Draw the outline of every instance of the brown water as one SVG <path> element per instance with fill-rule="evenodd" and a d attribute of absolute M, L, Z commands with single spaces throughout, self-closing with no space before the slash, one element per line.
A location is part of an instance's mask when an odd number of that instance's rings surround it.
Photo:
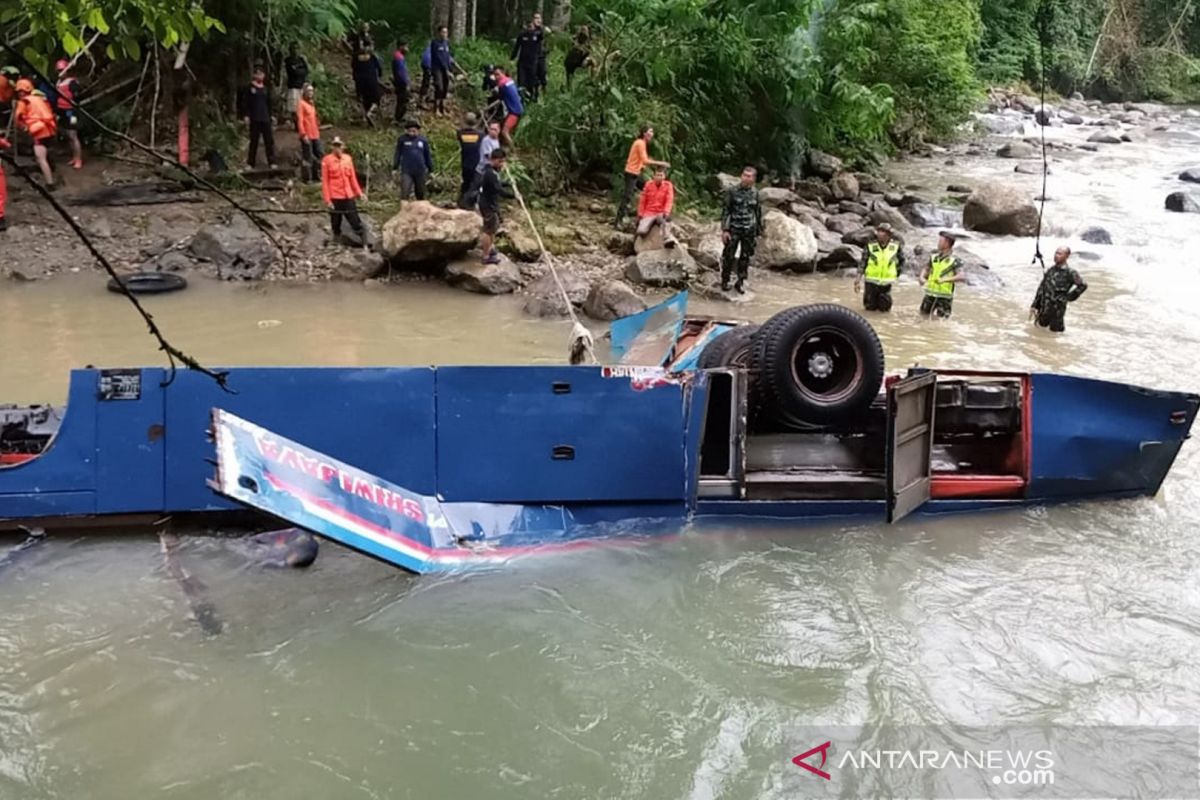
<path fill-rule="evenodd" d="M 226 630 L 215 638 L 202 635 L 151 539 L 54 539 L 0 570 L 0 798 L 780 798 L 797 796 L 790 757 L 813 743 L 793 740 L 802 723 L 1200 723 L 1200 497 L 1197 448 L 1190 443 L 1158 498 L 902 523 L 686 529 L 681 538 L 638 548 L 521 561 L 484 576 L 416 579 L 329 545 L 308 572 L 266 572 L 249 565 L 227 538 L 188 537 L 180 559 L 202 581 Z M 987 239 L 966 243 L 994 264 L 1006 287 L 961 290 L 951 322 L 926 324 L 915 313 L 921 291 L 911 282 L 897 288 L 897 311 L 877 322 L 892 368 L 920 364 L 1055 370 L 1195 391 L 1200 388 L 1200 279 L 1190 255 L 1200 247 L 1200 218 L 1161 212 L 1162 198 L 1196 149 L 1194 134 L 1170 134 L 1054 166 L 1048 251 L 1086 223 L 1104 224 L 1118 241 L 1114 247 L 1075 245 L 1100 257 L 1076 262 L 1092 288 L 1069 312 L 1067 334 L 1058 337 L 1030 328 L 1024 318 L 1039 276 L 1029 240 Z M 357 364 L 562 362 L 569 326 L 523 319 L 516 298 L 486 299 L 427 284 L 373 288 L 335 286 L 251 288 L 196 281 L 187 292 L 147 301 L 173 342 L 207 362 L 230 364 Z M 60 400 L 72 365 L 161 363 L 139 321 L 89 273 L 31 285 L 0 284 L 0 397 L 9 401 Z M 848 279 L 756 275 L 749 303 L 699 305 L 705 311 L 759 320 L 788 305 L 818 301 L 854 303 Z M 901 180 L 931 186 L 1011 174 L 1012 163 L 981 159 L 952 169 L 924 159 L 895 166 Z"/>

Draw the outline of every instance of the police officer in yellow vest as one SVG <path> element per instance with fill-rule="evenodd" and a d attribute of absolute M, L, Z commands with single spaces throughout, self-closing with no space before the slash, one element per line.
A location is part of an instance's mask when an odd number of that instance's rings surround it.
<path fill-rule="evenodd" d="M 956 236 L 947 231 L 942 231 L 939 236 L 938 250 L 931 255 L 929 264 L 923 270 L 921 278 L 925 288 L 925 295 L 920 308 L 920 313 L 924 316 L 947 318 L 951 315 L 955 285 L 966 280 L 960 260 L 952 254 Z"/>
<path fill-rule="evenodd" d="M 904 256 L 899 242 L 894 240 L 894 231 L 888 223 L 881 223 L 876 230 L 876 240 L 868 244 L 863 256 L 861 276 L 856 280 L 856 293 L 864 280 L 863 295 L 863 305 L 866 310 L 872 311 L 889 312 L 892 307 L 891 289 L 904 267 Z"/>

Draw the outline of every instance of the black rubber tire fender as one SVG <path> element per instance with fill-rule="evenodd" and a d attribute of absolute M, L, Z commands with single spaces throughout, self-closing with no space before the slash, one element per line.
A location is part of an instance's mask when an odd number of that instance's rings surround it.
<path fill-rule="evenodd" d="M 704 347 L 698 360 L 699 369 L 730 368 L 749 369 L 754 336 L 761 326 L 755 325 L 741 325 L 721 333 Z"/>
<path fill-rule="evenodd" d="M 132 294 L 157 294 L 178 291 L 187 287 L 187 280 L 183 277 L 174 273 L 154 272 L 138 272 L 115 279 L 110 279 L 107 285 L 108 290 L 117 293 L 122 293 L 122 283 Z"/>
<path fill-rule="evenodd" d="M 776 315 L 763 324 L 754 339 L 750 361 L 750 372 L 754 389 L 753 403 L 759 415 L 767 416 L 786 427 L 809 429 L 815 425 L 833 425 L 848 422 L 867 410 L 877 396 L 884 378 L 884 352 L 878 336 L 868 321 L 851 309 L 831 304 L 819 304 L 791 308 Z M 820 385 L 827 379 L 799 371 L 809 369 L 813 361 L 800 363 L 811 350 L 810 357 L 829 370 L 828 386 Z"/>

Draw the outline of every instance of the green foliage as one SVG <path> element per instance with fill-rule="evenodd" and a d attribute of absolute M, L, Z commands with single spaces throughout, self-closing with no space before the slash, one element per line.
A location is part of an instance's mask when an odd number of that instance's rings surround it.
<path fill-rule="evenodd" d="M 125 58 L 141 60 L 144 43 L 155 42 L 167 48 L 205 36 L 212 30 L 225 31 L 223 24 L 207 13 L 201 3 L 176 0 L 0 0 L 0 25 L 20 23 L 28 36 L 23 45 L 23 55 L 43 71 L 59 51 L 73 57 L 95 38 L 104 37 L 105 51 L 110 59 Z"/>

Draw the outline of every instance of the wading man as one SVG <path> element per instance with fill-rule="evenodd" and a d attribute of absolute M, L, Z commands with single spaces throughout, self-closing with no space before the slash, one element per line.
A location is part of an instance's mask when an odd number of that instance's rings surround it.
<path fill-rule="evenodd" d="M 856 280 L 856 292 L 864 281 L 863 296 L 863 308 L 870 311 L 890 312 L 893 304 L 891 292 L 893 286 L 904 266 L 904 257 L 899 243 L 893 239 L 894 232 L 890 224 L 884 223 L 876 228 L 876 240 L 868 244 L 862 260 L 862 273 Z"/>
<path fill-rule="evenodd" d="M 763 219 L 761 201 L 756 185 L 757 171 L 755 167 L 747 166 L 742 171 L 739 184 L 726 192 L 722 212 L 722 240 L 724 244 L 721 268 L 721 286 L 723 291 L 729 291 L 735 256 L 737 260 L 737 280 L 734 288 L 740 294 L 744 294 L 750 260 L 755 254 L 757 239 L 763 232 Z"/>
<path fill-rule="evenodd" d="M 922 271 L 921 279 L 925 287 L 925 294 L 920 309 L 921 315 L 926 317 L 947 318 L 951 317 L 954 292 L 957 284 L 966 280 L 966 275 L 962 273 L 961 261 L 952 253 L 955 242 L 954 234 L 943 230 L 939 236 L 938 249 L 931 256 L 929 262 Z"/>
<path fill-rule="evenodd" d="M 1078 272 L 1069 266 L 1070 248 L 1063 246 L 1056 251 L 1053 266 L 1047 270 L 1037 291 L 1030 313 L 1030 320 L 1053 332 L 1065 332 L 1065 315 L 1067 304 L 1075 301 L 1086 291 L 1087 285 Z"/>

